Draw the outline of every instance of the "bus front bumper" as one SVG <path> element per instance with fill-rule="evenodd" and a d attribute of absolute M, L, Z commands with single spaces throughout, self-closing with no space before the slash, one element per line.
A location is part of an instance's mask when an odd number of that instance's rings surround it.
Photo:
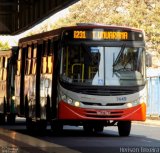
<path fill-rule="evenodd" d="M 58 110 L 58 119 L 67 120 L 117 120 L 115 121 L 122 120 L 139 121 L 145 121 L 146 119 L 146 104 L 144 103 L 137 105 L 137 106 L 125 109 L 100 109 L 84 108 L 76 107 L 68 104 L 62 101 L 59 103 Z"/>

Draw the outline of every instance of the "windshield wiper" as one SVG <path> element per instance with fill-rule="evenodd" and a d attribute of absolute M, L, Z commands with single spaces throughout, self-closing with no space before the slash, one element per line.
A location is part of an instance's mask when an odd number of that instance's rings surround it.
<path fill-rule="evenodd" d="M 125 42 L 121 47 L 121 49 L 116 59 L 113 64 L 113 69 L 114 67 L 114 65 L 115 67 L 118 63 L 121 56 L 125 49 L 126 45 Z"/>

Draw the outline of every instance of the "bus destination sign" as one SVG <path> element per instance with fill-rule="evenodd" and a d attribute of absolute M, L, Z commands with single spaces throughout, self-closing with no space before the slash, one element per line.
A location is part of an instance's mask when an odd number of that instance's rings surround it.
<path fill-rule="evenodd" d="M 143 39 L 143 34 L 139 32 L 131 31 L 110 30 L 102 29 L 94 30 L 96 29 L 88 30 L 79 30 L 75 29 L 77 30 L 69 30 L 65 31 L 63 39 L 64 37 L 64 39 L 73 40 L 104 40 L 113 41 L 111 40 L 126 41 L 131 40 L 142 41 Z"/>
<path fill-rule="evenodd" d="M 115 39 L 122 40 L 128 40 L 128 32 L 111 31 L 91 31 L 93 32 L 89 34 L 87 31 L 77 31 L 77 30 L 73 32 L 73 38 L 76 39 L 88 39 L 88 34 L 89 35 L 89 39 L 90 38 L 97 40 L 100 40 L 98 39 L 103 40 L 101 39 L 106 40 L 111 40 L 109 39 L 113 40 L 117 40 Z"/>

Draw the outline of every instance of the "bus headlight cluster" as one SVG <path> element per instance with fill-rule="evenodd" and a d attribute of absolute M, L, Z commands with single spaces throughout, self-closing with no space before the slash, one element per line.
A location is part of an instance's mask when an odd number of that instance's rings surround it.
<path fill-rule="evenodd" d="M 76 101 L 69 97 L 63 94 L 61 97 L 62 100 L 67 103 L 74 106 L 79 107 L 80 107 L 81 103 L 78 101 Z"/>
<path fill-rule="evenodd" d="M 144 103 L 146 103 L 146 97 L 140 97 L 140 98 L 132 102 L 130 102 L 126 104 L 128 108 L 130 108 L 138 105 Z"/>
<path fill-rule="evenodd" d="M 130 108 L 135 106 L 139 104 L 140 104 L 138 100 L 135 100 L 135 101 L 127 103 L 127 107 Z"/>
<path fill-rule="evenodd" d="M 74 101 L 70 98 L 67 99 L 68 104 L 72 104 L 73 102 Z"/>

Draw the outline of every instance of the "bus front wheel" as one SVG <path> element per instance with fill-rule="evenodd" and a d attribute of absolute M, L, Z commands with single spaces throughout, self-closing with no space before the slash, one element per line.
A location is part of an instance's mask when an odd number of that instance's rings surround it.
<path fill-rule="evenodd" d="M 5 114 L 4 113 L 0 113 L 0 125 L 4 125 L 5 123 Z"/>
<path fill-rule="evenodd" d="M 84 124 L 83 126 L 83 130 L 87 133 L 92 133 L 94 128 L 92 125 L 93 124 Z"/>
<path fill-rule="evenodd" d="M 15 124 L 16 116 L 16 114 L 12 113 L 10 114 L 8 114 L 7 117 L 7 123 L 12 125 Z"/>
<path fill-rule="evenodd" d="M 54 120 L 56 121 L 52 121 L 51 126 L 52 132 L 55 134 L 61 134 L 63 131 L 63 123 L 60 122 L 60 121 Z"/>
<path fill-rule="evenodd" d="M 94 127 L 94 131 L 97 132 L 103 132 L 104 126 L 102 125 L 97 125 Z"/>
<path fill-rule="evenodd" d="M 26 127 L 28 131 L 33 133 L 33 132 L 37 134 L 40 134 L 45 133 L 47 126 L 47 121 L 45 120 L 39 120 L 33 121 L 32 118 L 26 118 Z"/>
<path fill-rule="evenodd" d="M 131 127 L 131 121 L 119 121 L 118 124 L 118 128 L 119 136 L 129 136 L 130 135 Z"/>

